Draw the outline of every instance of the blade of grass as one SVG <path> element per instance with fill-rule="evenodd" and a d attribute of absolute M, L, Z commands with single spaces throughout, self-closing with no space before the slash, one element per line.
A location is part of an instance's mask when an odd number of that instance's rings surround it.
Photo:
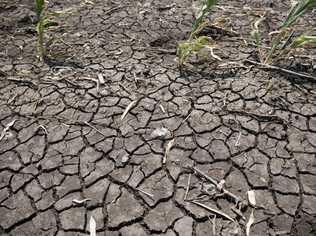
<path fill-rule="evenodd" d="M 203 3 L 202 7 L 198 15 L 196 20 L 194 21 L 192 29 L 192 34 L 190 35 L 194 34 L 199 27 L 202 23 L 206 15 L 217 2 L 217 0 L 204 0 Z"/>
<path fill-rule="evenodd" d="M 39 20 L 43 11 L 45 7 L 45 0 L 37 0 L 35 1 L 35 5 L 37 17 L 38 21 Z"/>
<path fill-rule="evenodd" d="M 297 37 L 294 41 L 291 46 L 293 48 L 301 47 L 308 44 L 316 43 L 316 36 L 300 35 L 302 36 Z"/>
<path fill-rule="evenodd" d="M 286 28 L 290 26 L 294 23 L 295 23 L 297 19 L 301 16 L 307 12 L 305 11 L 307 11 L 316 7 L 316 0 L 301 0 L 293 7 L 292 8 L 289 13 L 286 20 L 283 23 L 281 27 L 282 28 Z"/>

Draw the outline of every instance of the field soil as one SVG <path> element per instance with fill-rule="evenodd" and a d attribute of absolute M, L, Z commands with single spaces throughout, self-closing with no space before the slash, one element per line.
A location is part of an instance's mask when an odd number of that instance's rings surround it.
<path fill-rule="evenodd" d="M 310 47 L 294 51 L 285 59 L 275 61 L 275 65 L 295 72 L 309 74 L 311 79 L 246 63 L 245 59 L 258 60 L 256 49 L 249 41 L 252 24 L 264 14 L 266 19 L 260 26 L 266 38 L 264 44 L 269 45 L 268 33 L 277 30 L 289 8 L 290 1 L 229 1 L 230 5 L 225 1 L 213 10 L 209 17 L 210 21 L 219 23 L 202 31 L 216 42 L 214 54 L 222 60 L 208 54 L 191 56 L 180 71 L 176 58 L 177 43 L 188 38 L 196 10 L 196 2 L 185 0 L 166 1 L 136 0 L 119 1 L 113 0 L 49 0 L 49 10 L 68 10 L 56 20 L 60 25 L 46 32 L 48 56 L 43 63 L 38 60 L 36 51 L 37 39 L 33 0 L 1 0 L 0 6 L 0 235 L 27 236 L 66 236 L 89 235 L 91 218 L 95 219 L 97 236 L 125 236 L 160 235 L 176 236 L 245 235 L 248 224 L 252 236 L 274 236 L 278 235 L 307 236 L 316 235 L 316 85 L 311 76 L 316 76 L 315 58 L 316 48 Z M 298 32 L 304 30 L 314 33 L 316 20 L 314 12 L 298 22 Z M 249 203 L 247 193 L 252 190 L 256 200 L 255 207 Z"/>

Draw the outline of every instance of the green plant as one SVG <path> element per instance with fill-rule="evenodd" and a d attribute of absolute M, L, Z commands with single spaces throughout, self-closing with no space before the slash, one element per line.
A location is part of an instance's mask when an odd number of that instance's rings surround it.
<path fill-rule="evenodd" d="M 212 8 L 217 2 L 217 0 L 203 0 L 201 9 L 200 10 L 196 19 L 193 24 L 191 33 L 190 38 L 190 39 L 194 37 L 203 27 L 200 26 L 203 26 L 205 20 L 205 16 L 209 13 Z"/>
<path fill-rule="evenodd" d="M 194 53 L 199 53 L 202 49 L 206 48 L 210 50 L 212 56 L 218 59 L 221 59 L 215 55 L 214 55 L 213 51 L 214 45 L 214 41 L 208 37 L 206 36 L 201 36 L 197 37 L 197 36 L 202 29 L 206 26 L 208 22 L 204 20 L 206 16 L 217 2 L 217 0 L 203 0 L 201 8 L 196 19 L 193 24 L 191 33 L 188 40 L 181 42 L 178 43 L 177 48 L 178 64 L 179 62 L 180 67 L 184 64 L 189 56 Z"/>
<path fill-rule="evenodd" d="M 191 54 L 200 52 L 201 50 L 207 46 L 208 47 L 211 49 L 213 44 L 213 39 L 212 41 L 209 37 L 203 36 L 200 37 L 182 42 L 178 44 L 177 52 L 178 56 L 178 61 L 180 65 L 183 65 L 187 59 Z"/>
<path fill-rule="evenodd" d="M 58 26 L 58 23 L 52 20 L 51 17 L 53 14 L 48 12 L 47 10 L 47 6 L 45 0 L 35 0 L 35 4 L 37 19 L 36 30 L 38 35 L 37 50 L 38 55 L 41 61 L 45 59 L 47 55 L 46 56 L 47 49 L 45 43 L 45 38 L 44 40 L 46 30 L 51 27 L 54 26 Z"/>
<path fill-rule="evenodd" d="M 310 10 L 316 7 L 316 0 L 300 0 L 293 4 L 289 12 L 287 17 L 280 27 L 279 31 L 273 33 L 277 35 L 273 38 L 271 46 L 264 60 L 264 63 L 267 64 L 271 63 L 272 59 L 280 56 L 294 48 L 300 47 L 304 45 L 316 42 L 316 36 L 301 35 L 294 39 L 292 43 L 289 43 L 293 37 L 295 30 L 294 26 L 298 19 Z M 260 39 L 260 35 L 258 26 L 262 20 L 258 20 L 254 25 L 253 30 L 251 35 L 259 48 L 261 43 Z"/>

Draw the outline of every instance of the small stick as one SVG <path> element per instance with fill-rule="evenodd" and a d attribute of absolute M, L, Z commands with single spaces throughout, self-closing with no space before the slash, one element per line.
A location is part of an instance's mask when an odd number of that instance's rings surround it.
<path fill-rule="evenodd" d="M 184 201 L 186 201 L 190 186 L 191 178 L 191 174 L 190 172 L 188 179 L 188 181 L 186 190 L 184 198 Z"/>
<path fill-rule="evenodd" d="M 135 189 L 138 191 L 144 194 L 149 197 L 153 200 L 154 200 L 154 195 L 151 194 L 144 191 L 140 189 Z"/>
<path fill-rule="evenodd" d="M 214 215 L 213 222 L 213 235 L 216 235 L 216 215 Z"/>
<path fill-rule="evenodd" d="M 193 111 L 191 111 L 187 116 L 181 123 L 182 124 L 187 121 L 190 116 L 191 115 Z"/>
<path fill-rule="evenodd" d="M 236 147 L 239 146 L 239 142 L 241 137 L 241 130 L 239 133 L 236 141 L 235 144 Z"/>
<path fill-rule="evenodd" d="M 166 112 L 163 106 L 160 104 L 159 106 L 163 113 L 167 113 Z"/>
<path fill-rule="evenodd" d="M 88 201 L 91 201 L 93 199 L 87 198 L 85 199 L 80 200 L 74 199 L 71 201 L 75 203 L 77 204 L 81 204 L 84 203 Z"/>
<path fill-rule="evenodd" d="M 202 203 L 195 201 L 193 201 L 191 202 L 199 206 L 212 212 L 222 216 L 233 222 L 235 222 L 234 219 L 225 213 L 221 211 L 210 207 Z"/>
<path fill-rule="evenodd" d="M 85 124 L 96 131 L 97 132 L 105 137 L 107 137 L 104 133 L 99 130 L 87 122 L 84 122 L 84 124 Z"/>
<path fill-rule="evenodd" d="M 138 100 L 135 100 L 131 102 L 126 108 L 122 115 L 120 120 L 122 121 L 131 109 L 135 104 L 137 101 Z"/>
<path fill-rule="evenodd" d="M 246 59 L 243 61 L 250 63 L 250 64 L 260 66 L 265 68 L 268 69 L 277 71 L 292 75 L 300 77 L 306 79 L 313 80 L 311 81 L 316 82 L 316 77 L 306 74 L 304 74 L 296 72 L 279 67 L 266 64 L 257 62 L 250 60 Z"/>

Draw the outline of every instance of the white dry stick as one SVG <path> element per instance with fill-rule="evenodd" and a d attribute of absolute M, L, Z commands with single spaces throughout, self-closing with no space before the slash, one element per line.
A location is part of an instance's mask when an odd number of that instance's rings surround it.
<path fill-rule="evenodd" d="M 16 120 L 14 120 L 12 121 L 6 125 L 6 126 L 1 133 L 0 137 L 0 141 L 4 138 L 7 133 L 7 132 L 14 124 Z"/>
<path fill-rule="evenodd" d="M 80 200 L 74 199 L 71 201 L 77 204 L 82 204 L 82 203 L 92 200 L 90 198 L 86 198 L 87 199 L 85 199 Z"/>
<path fill-rule="evenodd" d="M 252 205 L 254 208 L 256 206 L 255 191 L 251 190 L 247 192 L 248 198 L 248 200 L 251 206 Z"/>
<path fill-rule="evenodd" d="M 121 117 L 121 121 L 124 119 L 127 114 L 135 104 L 137 101 L 135 100 L 136 101 L 132 101 L 126 108 L 124 112 Z"/>
<path fill-rule="evenodd" d="M 241 137 L 241 130 L 239 133 L 236 141 L 235 144 L 236 147 L 239 146 L 239 142 Z"/>
<path fill-rule="evenodd" d="M 181 123 L 182 124 L 186 122 L 192 113 L 192 110 L 187 116 Z"/>
<path fill-rule="evenodd" d="M 159 106 L 163 113 L 167 113 L 166 112 L 163 106 L 160 104 Z"/>
<path fill-rule="evenodd" d="M 249 236 L 250 234 L 250 228 L 254 222 L 254 209 L 252 209 L 249 219 L 246 225 L 246 236 Z"/>
<path fill-rule="evenodd" d="M 214 53 L 214 48 L 212 47 L 207 47 L 208 51 L 209 50 L 212 57 L 219 61 L 222 61 L 222 59 Z"/>
<path fill-rule="evenodd" d="M 149 197 L 149 198 L 154 199 L 154 195 L 144 191 L 140 189 L 135 189 L 142 193 Z"/>
<path fill-rule="evenodd" d="M 86 125 L 93 129 L 97 132 L 105 137 L 107 137 L 104 133 L 99 130 L 87 122 L 84 122 Z"/>
<path fill-rule="evenodd" d="M 90 218 L 89 226 L 90 228 L 90 236 L 96 236 L 96 223 L 92 215 Z"/>
<path fill-rule="evenodd" d="M 163 164 L 165 164 L 167 160 L 167 159 L 169 156 L 170 151 L 174 144 L 175 140 L 176 139 L 173 139 L 169 141 L 166 148 L 165 153 L 163 160 Z"/>
<path fill-rule="evenodd" d="M 216 215 L 214 215 L 213 222 L 213 235 L 216 235 Z"/>
<path fill-rule="evenodd" d="M 191 180 L 191 174 L 190 172 L 188 179 L 187 187 L 186 190 L 184 198 L 184 201 L 186 201 L 188 194 L 190 186 Z"/>
<path fill-rule="evenodd" d="M 210 207 L 206 205 L 196 201 L 193 201 L 191 202 L 203 208 L 208 210 L 213 213 L 215 213 L 224 217 L 233 222 L 235 222 L 234 219 L 225 213 L 221 211 Z"/>

